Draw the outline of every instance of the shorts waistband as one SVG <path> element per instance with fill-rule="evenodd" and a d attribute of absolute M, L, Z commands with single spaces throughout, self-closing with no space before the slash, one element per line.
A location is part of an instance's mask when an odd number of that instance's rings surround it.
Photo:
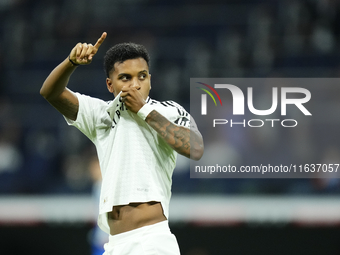
<path fill-rule="evenodd" d="M 139 236 L 143 236 L 148 233 L 152 233 L 153 234 L 159 232 L 167 233 L 168 231 L 170 234 L 170 229 L 168 224 L 168 220 L 166 220 L 154 224 L 145 226 L 129 231 L 114 235 L 109 235 L 109 243 L 112 245 L 122 243 L 132 238 L 133 239 L 137 238 Z"/>

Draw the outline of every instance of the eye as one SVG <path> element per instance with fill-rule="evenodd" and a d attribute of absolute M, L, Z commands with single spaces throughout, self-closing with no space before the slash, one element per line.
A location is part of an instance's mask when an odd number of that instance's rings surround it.
<path fill-rule="evenodd" d="M 121 75 L 120 80 L 125 81 L 129 80 L 128 79 L 128 77 L 126 76 L 122 76 Z"/>
<path fill-rule="evenodd" d="M 144 80 L 147 76 L 146 74 L 141 74 L 139 78 Z"/>

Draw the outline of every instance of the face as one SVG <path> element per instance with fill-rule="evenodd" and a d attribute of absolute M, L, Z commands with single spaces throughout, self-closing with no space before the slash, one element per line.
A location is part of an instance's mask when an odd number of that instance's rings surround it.
<path fill-rule="evenodd" d="M 142 58 L 135 59 L 130 59 L 125 61 L 121 63 L 114 63 L 114 72 L 111 72 L 110 77 L 106 79 L 107 86 L 109 91 L 114 94 L 115 98 L 117 96 L 124 86 L 134 87 L 141 93 L 144 100 L 148 97 L 151 86 L 150 80 L 151 76 L 149 73 L 149 69 L 146 61 Z"/>

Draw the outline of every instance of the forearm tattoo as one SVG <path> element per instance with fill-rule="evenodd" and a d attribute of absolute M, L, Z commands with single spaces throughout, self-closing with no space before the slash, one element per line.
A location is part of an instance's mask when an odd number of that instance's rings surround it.
<path fill-rule="evenodd" d="M 191 148 L 190 137 L 193 133 L 187 128 L 180 126 L 174 124 L 167 119 L 156 111 L 154 110 L 146 117 L 146 121 L 172 148 L 179 153 L 185 156 L 190 157 L 190 150 Z"/>

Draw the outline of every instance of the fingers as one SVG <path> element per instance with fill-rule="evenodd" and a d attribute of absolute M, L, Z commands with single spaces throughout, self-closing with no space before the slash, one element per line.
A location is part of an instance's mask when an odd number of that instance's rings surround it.
<path fill-rule="evenodd" d="M 93 47 L 90 43 L 89 45 L 86 43 L 78 43 L 75 48 L 76 53 L 75 58 L 75 62 L 78 64 L 82 64 L 82 65 L 91 63 L 92 59 L 92 58 L 90 59 L 89 57 L 93 49 Z"/>
<path fill-rule="evenodd" d="M 121 92 L 120 96 L 122 100 L 126 100 L 126 98 L 131 96 L 131 92 L 129 87 L 127 86 L 123 86 L 121 90 Z"/>
<path fill-rule="evenodd" d="M 76 46 L 76 58 L 79 59 L 80 57 L 81 51 L 82 53 L 82 48 L 83 48 L 81 43 L 78 43 Z"/>
<path fill-rule="evenodd" d="M 78 63 L 81 64 L 87 64 L 91 63 L 93 57 L 96 53 L 97 51 L 92 44 L 82 43 L 84 44 L 78 43 L 76 47 L 76 58 Z"/>
<path fill-rule="evenodd" d="M 91 61 L 94 54 L 93 52 L 94 48 L 92 44 L 89 44 L 87 50 L 86 54 L 85 55 L 86 58 Z"/>
<path fill-rule="evenodd" d="M 120 95 L 121 98 L 126 98 L 128 94 L 128 92 L 122 92 Z"/>
<path fill-rule="evenodd" d="M 125 102 L 128 98 L 128 97 L 130 98 L 131 96 L 129 88 L 130 87 L 124 86 L 121 91 L 122 93 L 120 95 L 120 100 L 121 102 Z"/>
<path fill-rule="evenodd" d="M 137 99 L 139 95 L 135 93 L 139 93 L 139 91 L 135 88 L 127 86 L 124 86 L 121 91 L 120 97 L 122 101 L 131 100 L 136 100 L 136 97 Z"/>
<path fill-rule="evenodd" d="M 124 89 L 122 89 L 122 93 L 120 95 L 120 101 L 123 102 L 127 109 L 135 113 L 137 113 L 141 107 L 145 104 L 145 100 L 143 98 L 141 94 L 137 89 L 129 87 L 124 87 Z"/>
<path fill-rule="evenodd" d="M 100 38 L 99 38 L 94 46 L 92 44 L 82 43 L 78 43 L 72 50 L 70 54 L 70 58 L 74 63 L 79 64 L 85 65 L 86 64 L 90 64 L 92 61 L 93 56 L 97 53 L 98 49 L 105 39 L 108 33 L 104 32 Z"/>
<path fill-rule="evenodd" d="M 88 47 L 87 43 L 83 43 L 80 47 L 81 50 L 79 56 L 77 53 L 77 58 L 81 60 L 87 60 L 88 55 L 86 55 L 87 51 L 88 51 Z"/>
<path fill-rule="evenodd" d="M 103 33 L 100 38 L 99 38 L 94 46 L 95 49 L 96 47 L 97 51 L 105 39 L 107 35 L 106 31 L 105 33 L 104 31 Z"/>

